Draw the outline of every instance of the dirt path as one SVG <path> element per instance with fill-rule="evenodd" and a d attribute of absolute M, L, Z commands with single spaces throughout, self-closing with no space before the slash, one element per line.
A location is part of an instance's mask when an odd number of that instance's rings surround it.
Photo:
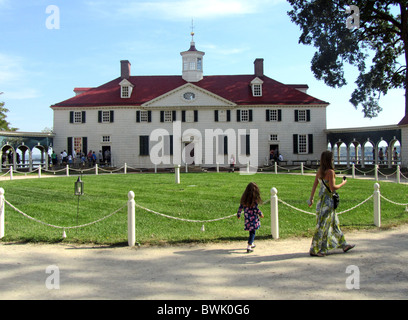
<path fill-rule="evenodd" d="M 236 242 L 215 244 L 136 248 L 122 247 L 96 247 L 68 245 L 0 244 L 0 299 L 195 299 L 200 300 L 217 299 L 408 299 L 408 225 L 389 230 L 346 232 L 347 242 L 356 244 L 356 248 L 345 255 L 340 249 L 323 258 L 310 257 L 307 253 L 312 239 L 267 240 L 258 242 L 254 253 L 246 254 L 245 243 Z M 46 268 L 53 265 L 58 266 L 60 289 L 48 289 L 46 283 L 53 285 L 57 283 L 53 280 L 57 275 L 55 267 L 46 274 Z M 347 278 L 357 278 L 356 266 L 359 272 L 359 289 L 349 289 L 346 285 Z M 345 273 L 348 266 L 353 266 L 350 273 Z M 354 280 L 349 282 L 349 287 L 358 283 Z"/>

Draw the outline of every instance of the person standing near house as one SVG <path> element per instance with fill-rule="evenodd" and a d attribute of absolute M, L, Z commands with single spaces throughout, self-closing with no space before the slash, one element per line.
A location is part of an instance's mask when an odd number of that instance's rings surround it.
<path fill-rule="evenodd" d="M 329 151 L 324 151 L 321 155 L 320 166 L 315 178 L 310 197 L 308 203 L 310 208 L 312 205 L 315 192 L 320 181 L 319 200 L 316 207 L 317 219 L 317 223 L 310 250 L 310 255 L 315 256 L 322 257 L 326 255 L 330 249 L 341 248 L 346 252 L 355 247 L 347 243 L 343 234 L 339 227 L 339 221 L 334 208 L 334 202 L 331 194 L 327 189 L 323 182 L 333 191 L 337 190 L 346 184 L 348 180 L 344 179 L 340 184 L 336 184 L 333 160 L 333 153 Z"/>
<path fill-rule="evenodd" d="M 230 160 L 230 168 L 229 172 L 234 172 L 235 160 L 234 156 L 232 153 Z"/>

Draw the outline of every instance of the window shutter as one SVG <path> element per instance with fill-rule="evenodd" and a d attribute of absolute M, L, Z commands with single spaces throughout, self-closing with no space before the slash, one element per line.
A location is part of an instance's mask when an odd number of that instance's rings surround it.
<path fill-rule="evenodd" d="M 152 111 L 148 111 L 148 122 L 152 122 Z"/>
<path fill-rule="evenodd" d="M 173 155 L 173 135 L 170 135 L 170 140 L 169 138 L 170 142 L 170 155 Z"/>
<path fill-rule="evenodd" d="M 186 111 L 184 110 L 182 110 L 182 122 L 183 122 L 187 121 L 185 119 L 185 115 Z M 173 122 L 175 120 L 174 117 L 174 113 L 173 116 Z"/>
<path fill-rule="evenodd" d="M 140 121 L 140 111 L 136 111 L 136 122 L 139 123 Z"/>
<path fill-rule="evenodd" d="M 82 123 L 86 123 L 86 111 L 82 111 Z"/>
<path fill-rule="evenodd" d="M 282 111 L 280 108 L 278 111 L 278 120 L 279 122 L 282 121 Z"/>
<path fill-rule="evenodd" d="M 198 122 L 198 110 L 194 110 L 194 122 Z"/>
<path fill-rule="evenodd" d="M 266 120 L 267 122 L 270 121 L 270 110 L 268 109 L 266 109 Z"/>
<path fill-rule="evenodd" d="M 224 149 L 223 151 L 224 155 L 228 155 L 228 136 L 224 136 Z"/>
<path fill-rule="evenodd" d="M 172 111 L 172 121 L 176 121 L 176 111 Z"/>
<path fill-rule="evenodd" d="M 99 110 L 98 113 L 98 123 L 102 123 L 102 111 Z"/>
<path fill-rule="evenodd" d="M 227 110 L 227 122 L 230 122 L 231 120 L 231 110 Z"/>
<path fill-rule="evenodd" d="M 114 112 L 112 109 L 110 112 L 110 122 L 113 123 L 114 121 Z"/>
<path fill-rule="evenodd" d="M 237 110 L 237 122 L 240 122 L 240 110 Z"/>
<path fill-rule="evenodd" d="M 69 119 L 69 123 L 73 123 L 74 121 L 74 112 L 72 111 L 70 111 Z"/>
<path fill-rule="evenodd" d="M 160 122 L 164 122 L 164 111 L 160 111 Z"/>
<path fill-rule="evenodd" d="M 308 153 L 311 154 L 313 153 L 313 134 L 309 134 L 308 137 Z"/>
<path fill-rule="evenodd" d="M 214 121 L 217 122 L 218 122 L 218 110 L 214 110 Z"/>
<path fill-rule="evenodd" d="M 307 122 L 310 122 L 311 120 L 311 115 L 310 110 L 306 110 Z"/>
<path fill-rule="evenodd" d="M 295 116 L 295 122 L 298 122 L 298 110 L 294 110 Z"/>
<path fill-rule="evenodd" d="M 88 152 L 87 151 L 87 137 L 83 137 L 82 140 L 82 149 L 83 149 L 82 151 L 86 156 Z"/>
<path fill-rule="evenodd" d="M 298 154 L 298 136 L 297 134 L 293 134 L 293 152 L 294 154 Z"/>
<path fill-rule="evenodd" d="M 73 152 L 73 139 L 72 137 L 68 137 L 67 140 L 67 147 L 68 155 L 72 155 L 73 154 L 72 150 Z"/>
<path fill-rule="evenodd" d="M 249 112 L 249 122 L 252 122 L 253 120 L 253 110 L 250 109 Z"/>
<path fill-rule="evenodd" d="M 246 135 L 246 155 L 250 155 L 250 135 Z"/>

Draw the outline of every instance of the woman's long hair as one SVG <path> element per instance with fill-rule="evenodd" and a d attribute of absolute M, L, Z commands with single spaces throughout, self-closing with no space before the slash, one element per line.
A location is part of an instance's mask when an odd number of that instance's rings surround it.
<path fill-rule="evenodd" d="M 331 169 L 334 170 L 333 157 L 333 153 L 330 151 L 323 151 L 321 155 L 319 171 L 318 170 L 319 176 L 318 174 L 319 178 L 323 179 L 327 171 L 327 170 Z"/>
<path fill-rule="evenodd" d="M 240 204 L 246 207 L 254 207 L 256 204 L 261 203 L 260 191 L 259 188 L 256 183 L 252 182 L 247 185 L 246 189 L 242 195 L 240 202 Z"/>

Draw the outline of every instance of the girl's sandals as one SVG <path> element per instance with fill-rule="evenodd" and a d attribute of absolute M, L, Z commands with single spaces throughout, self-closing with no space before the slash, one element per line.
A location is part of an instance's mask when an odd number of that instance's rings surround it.
<path fill-rule="evenodd" d="M 355 245 L 348 245 L 343 248 L 343 252 L 347 252 L 355 247 Z"/>

